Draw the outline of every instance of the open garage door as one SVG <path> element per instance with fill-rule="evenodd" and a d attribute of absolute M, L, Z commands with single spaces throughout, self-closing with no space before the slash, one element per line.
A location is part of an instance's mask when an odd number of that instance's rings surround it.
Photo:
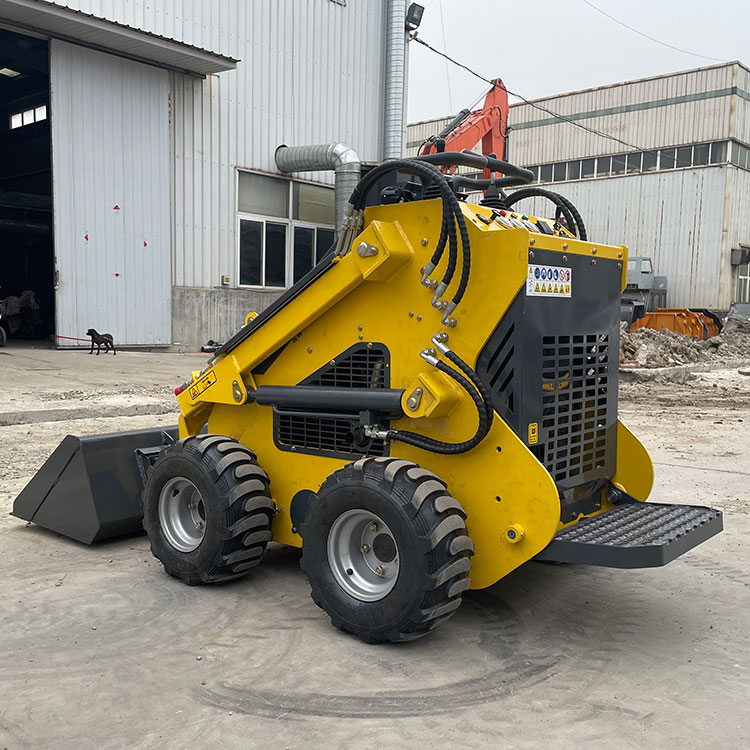
<path fill-rule="evenodd" d="M 50 48 L 51 107 L 56 303 L 56 330 L 59 345 L 76 344 L 69 339 L 83 338 L 88 328 L 112 334 L 117 345 L 158 345 L 171 343 L 170 151 L 169 138 L 169 79 L 165 70 L 52 39 Z"/>

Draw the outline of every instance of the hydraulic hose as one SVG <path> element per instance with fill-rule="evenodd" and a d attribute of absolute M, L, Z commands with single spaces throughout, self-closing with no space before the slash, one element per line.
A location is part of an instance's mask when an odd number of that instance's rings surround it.
<path fill-rule="evenodd" d="M 584 223 L 580 214 L 574 205 L 566 198 L 558 193 L 537 187 L 528 187 L 515 191 L 506 198 L 505 203 L 506 207 L 510 208 L 516 203 L 524 199 L 534 197 L 542 197 L 547 199 L 556 205 L 564 217 L 570 229 L 576 237 L 582 240 L 587 240 L 587 235 Z"/>
<path fill-rule="evenodd" d="M 468 440 L 456 443 L 449 443 L 441 441 L 408 431 L 394 430 L 388 430 L 387 439 L 402 442 L 430 452 L 446 455 L 453 455 L 468 452 L 478 445 L 487 435 L 491 426 L 491 420 L 488 415 L 485 403 L 469 379 L 440 360 L 435 360 L 435 367 L 451 377 L 465 389 L 474 402 L 479 416 L 479 422 L 475 434 Z"/>
<path fill-rule="evenodd" d="M 494 417 L 494 408 L 492 404 L 492 395 L 489 389 L 474 370 L 463 360 L 450 349 L 446 349 L 443 354 L 466 375 L 476 388 L 482 399 L 487 414 L 488 424 L 488 430 L 492 425 Z"/>
<path fill-rule="evenodd" d="M 446 227 L 450 249 L 448 267 L 441 283 L 442 291 L 450 285 L 457 265 L 458 254 L 456 234 L 456 223 L 461 237 L 463 261 L 461 279 L 457 290 L 450 305 L 450 311 L 456 308 L 464 295 L 470 274 L 470 246 L 468 232 L 460 205 L 445 177 L 437 168 L 424 160 L 403 159 L 387 161 L 372 170 L 362 178 L 352 194 L 350 201 L 355 210 L 363 210 L 366 195 L 382 176 L 389 172 L 400 171 L 415 175 L 423 180 L 435 182 L 440 190 L 443 206 L 443 222 Z M 442 256 L 443 251 L 439 241 L 432 259 L 430 272 L 434 269 Z"/>

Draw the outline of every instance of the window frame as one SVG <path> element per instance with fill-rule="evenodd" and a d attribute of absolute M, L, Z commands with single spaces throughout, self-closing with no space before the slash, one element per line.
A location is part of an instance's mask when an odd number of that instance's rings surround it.
<path fill-rule="evenodd" d="M 738 266 L 737 279 L 737 283 L 734 297 L 737 302 L 750 302 L 750 260 L 748 263 Z M 747 272 L 743 274 L 743 268 Z"/>
<path fill-rule="evenodd" d="M 313 181 L 296 179 L 281 175 L 236 167 L 235 172 L 235 210 L 236 218 L 235 231 L 236 235 L 235 276 L 236 282 L 234 287 L 240 289 L 280 293 L 290 288 L 294 283 L 294 228 L 298 227 L 336 231 L 335 223 L 325 224 L 293 219 L 294 199 L 293 183 L 299 183 L 327 188 L 334 192 L 334 186 Z M 241 173 L 252 173 L 260 176 L 286 180 L 287 184 L 287 217 L 268 216 L 239 210 L 239 182 Z M 261 284 L 244 284 L 240 282 L 241 259 L 241 224 L 242 220 L 259 222 L 263 224 L 261 255 Z M 270 286 L 265 283 L 266 267 L 266 226 L 268 222 L 275 224 L 282 224 L 286 226 L 285 249 L 285 286 Z M 315 230 L 313 248 L 314 253 L 318 233 Z"/>

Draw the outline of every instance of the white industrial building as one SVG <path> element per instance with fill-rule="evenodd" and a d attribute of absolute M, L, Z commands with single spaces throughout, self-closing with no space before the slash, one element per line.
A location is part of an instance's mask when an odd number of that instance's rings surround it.
<path fill-rule="evenodd" d="M 538 99 L 534 103 L 574 121 L 617 137 L 634 148 L 586 131 L 525 103 L 510 106 L 508 160 L 534 170 L 538 182 L 568 197 L 583 215 L 590 240 L 628 245 L 631 255 L 652 256 L 657 273 L 668 277 L 667 305 L 727 309 L 733 300 L 750 301 L 750 69 L 737 61 L 698 69 Z M 413 155 L 425 138 L 442 130 L 451 117 L 408 125 L 407 155 Z M 529 213 L 549 211 L 550 204 L 532 199 L 518 205 Z"/>
<path fill-rule="evenodd" d="M 238 328 L 247 312 L 264 308 L 329 249 L 334 229 L 333 173 L 324 171 L 281 175 L 273 156 L 279 145 L 347 143 L 364 163 L 399 153 L 403 141 L 404 35 L 405 0 L 188 0 L 145 3 L 127 0 L 0 0 L 0 133 L 3 155 L 0 173 L 0 298 L 32 289 L 40 300 L 37 324 L 39 335 L 55 334 L 60 345 L 76 345 L 90 327 L 113 334 L 119 345 L 192 345 L 225 338 Z"/>

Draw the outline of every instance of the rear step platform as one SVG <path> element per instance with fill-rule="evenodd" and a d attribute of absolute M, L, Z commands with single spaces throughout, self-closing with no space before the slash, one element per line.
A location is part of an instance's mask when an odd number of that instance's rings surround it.
<path fill-rule="evenodd" d="M 723 530 L 722 512 L 708 507 L 635 502 L 619 505 L 598 515 L 588 518 L 558 531 L 551 543 L 534 558 L 541 561 L 576 563 L 618 568 L 638 568 L 663 566 Z"/>

